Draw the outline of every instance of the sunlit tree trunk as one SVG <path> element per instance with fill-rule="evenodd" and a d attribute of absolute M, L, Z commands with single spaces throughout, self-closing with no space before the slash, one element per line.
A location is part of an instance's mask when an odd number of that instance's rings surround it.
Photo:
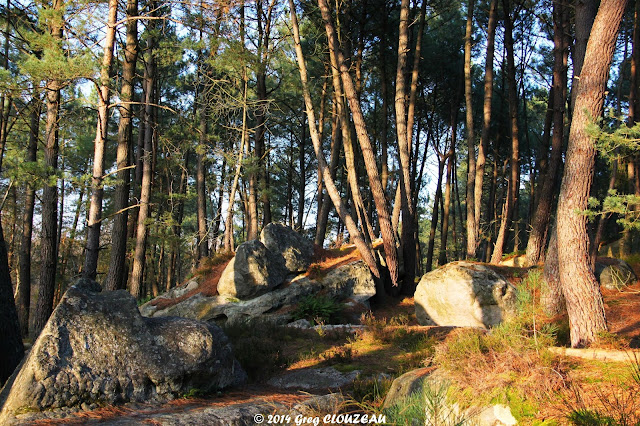
<path fill-rule="evenodd" d="M 317 0 L 324 22 L 330 47 L 336 54 L 341 77 L 345 93 L 348 100 L 358 139 L 362 152 L 367 173 L 369 177 L 369 182 L 378 215 L 387 265 L 393 286 L 397 286 L 399 273 L 395 234 L 394 234 L 386 198 L 381 183 L 375 155 L 368 135 L 360 104 L 357 98 L 357 94 L 343 56 L 339 46 L 326 0 Z"/>
<path fill-rule="evenodd" d="M 45 173 L 46 178 L 41 199 L 42 210 L 41 257 L 41 264 L 38 297 L 34 319 L 34 333 L 36 337 L 44 327 L 53 309 L 53 302 L 58 254 L 57 227 L 57 206 L 58 196 L 57 183 L 55 179 L 51 180 L 58 169 L 58 132 L 62 82 L 58 80 L 52 79 L 47 82 L 45 89 L 47 103 L 46 114 L 46 124 L 44 144 L 44 162 L 47 169 Z M 48 30 L 53 42 L 62 49 L 63 25 L 63 19 L 50 19 Z M 62 0 L 54 0 L 51 12 L 60 14 L 63 7 Z"/>
<path fill-rule="evenodd" d="M 553 14 L 554 22 L 554 53 L 553 86 L 551 92 L 553 96 L 553 134 L 551 152 L 539 197 L 539 201 L 532 222 L 532 227 L 527 246 L 526 257 L 528 265 L 534 265 L 538 263 L 543 253 L 545 247 L 555 190 L 562 160 L 562 151 L 564 136 L 565 99 L 563 94 L 566 92 L 567 78 L 568 44 L 566 38 L 568 27 L 567 13 L 561 1 L 555 1 Z"/>
<path fill-rule="evenodd" d="M 92 178 L 91 201 L 90 205 L 84 268 L 83 275 L 91 279 L 96 278 L 99 253 L 103 192 L 104 194 L 103 183 L 105 146 L 108 132 L 108 107 L 110 96 L 110 81 L 115 39 L 117 12 L 117 0 L 109 0 L 109 9 L 107 27 L 98 94 L 98 120 L 94 145 L 93 174 Z"/>
<path fill-rule="evenodd" d="M 475 198 L 474 193 L 475 189 L 476 169 L 475 144 L 475 138 L 473 120 L 472 97 L 471 52 L 472 48 L 474 0 L 468 0 L 468 6 L 465 39 L 465 49 L 464 64 L 465 86 L 466 126 L 467 135 L 468 165 L 466 201 L 467 217 L 466 224 L 467 230 L 466 253 L 466 258 L 474 258 L 477 246 L 478 230 L 479 223 L 475 222 Z"/>
<path fill-rule="evenodd" d="M 133 96 L 133 87 L 138 50 L 138 39 L 137 26 L 138 0 L 127 0 L 126 45 L 124 51 L 124 61 L 122 73 L 122 85 L 120 93 L 120 118 L 118 130 L 116 161 L 118 171 L 117 176 L 118 183 L 115 187 L 114 200 L 114 207 L 116 214 L 113 220 L 112 233 L 112 243 L 109 270 L 104 282 L 105 289 L 109 290 L 124 289 L 126 285 L 126 259 L 127 221 L 128 217 L 130 172 L 128 166 L 130 146 L 132 142 L 132 126 L 133 108 L 132 104 Z"/>
<path fill-rule="evenodd" d="M 505 44 L 507 52 L 507 64 L 508 92 L 511 139 L 510 174 L 507 193 L 501 219 L 500 227 L 491 258 L 491 263 L 495 264 L 499 263 L 502 259 L 503 252 L 507 241 L 508 230 L 514 216 L 516 200 L 518 196 L 519 184 L 519 137 L 518 114 L 518 106 L 516 82 L 514 53 L 513 30 L 513 23 L 510 15 L 509 0 L 503 0 L 503 5 L 505 12 Z"/>
<path fill-rule="evenodd" d="M 297 18 L 294 5 L 293 0 L 289 0 L 296 55 L 300 74 L 309 126 L 310 134 L 314 149 L 322 174 L 326 189 L 331 199 L 342 222 L 347 226 L 352 240 L 375 277 L 380 281 L 381 276 L 374 256 L 372 251 L 365 241 L 361 233 L 358 229 L 353 219 L 349 214 L 332 177 L 323 154 L 321 143 L 317 129 L 314 110 L 308 86 L 308 81 L 306 65 L 301 46 Z"/>
<path fill-rule="evenodd" d="M 473 217 L 474 225 L 479 238 L 481 215 L 482 199 L 484 175 L 484 171 L 486 160 L 486 153 L 488 146 L 490 135 L 492 106 L 493 90 L 493 65 L 495 41 L 495 35 L 497 23 L 496 11 L 497 5 L 497 0 L 491 0 L 490 4 L 488 25 L 487 32 L 487 44 L 485 64 L 484 94 L 483 103 L 483 124 L 480 142 L 478 148 L 478 154 L 476 164 L 476 174 L 474 184 L 474 213 Z M 476 248 L 473 257 L 478 257 L 478 247 L 480 242 L 476 238 Z M 467 221 L 471 219 L 467 216 Z"/>
<path fill-rule="evenodd" d="M 586 128 L 593 119 L 601 116 L 610 66 L 615 48 L 618 31 L 627 0 L 603 0 L 592 27 L 578 86 L 565 163 L 565 169 L 560 192 L 557 217 L 559 276 L 566 302 L 571 330 L 571 346 L 576 347 L 588 345 L 596 340 L 599 332 L 607 329 L 603 302 L 598 283 L 591 268 L 588 248 L 589 240 L 586 227 L 586 216 L 579 213 L 586 209 L 592 182 L 596 150 Z"/>
<path fill-rule="evenodd" d="M 145 129 L 144 142 L 144 147 L 142 155 L 143 166 L 142 183 L 141 181 L 136 237 L 133 261 L 133 267 L 129 284 L 129 292 L 138 300 L 142 295 L 147 244 L 148 228 L 147 221 L 151 214 L 150 202 L 152 187 L 153 140 L 155 136 L 154 123 L 155 81 L 156 77 L 155 40 L 151 36 L 147 46 L 149 56 L 146 61 L 145 84 L 147 88 L 146 92 L 144 122 Z"/>
<path fill-rule="evenodd" d="M 415 208 L 413 201 L 413 188 L 411 176 L 411 157 L 418 74 L 418 67 L 420 58 L 422 35 L 424 28 L 424 16 L 426 12 L 426 1 L 422 2 L 419 27 L 414 55 L 411 83 L 407 104 L 407 95 L 405 85 L 405 76 L 408 50 L 409 0 L 403 0 L 401 4 L 398 45 L 398 59 L 396 71 L 396 91 L 395 95 L 396 127 L 399 151 L 400 169 L 400 179 L 399 183 L 401 195 L 400 206 L 402 210 L 402 229 L 401 242 L 404 266 L 403 292 L 411 294 L 415 291 L 416 249 Z"/>

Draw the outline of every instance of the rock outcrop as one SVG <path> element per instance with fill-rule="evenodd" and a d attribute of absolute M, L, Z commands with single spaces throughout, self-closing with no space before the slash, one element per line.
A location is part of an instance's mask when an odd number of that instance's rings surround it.
<path fill-rule="evenodd" d="M 364 262 L 357 261 L 339 267 L 332 271 L 320 280 L 312 280 L 304 276 L 299 276 L 292 279 L 290 283 L 248 300 L 240 300 L 230 295 L 205 296 L 199 293 L 169 307 L 158 309 L 151 301 L 140 307 L 141 313 L 146 316 L 153 317 L 178 316 L 206 321 L 227 321 L 232 323 L 251 319 L 259 317 L 277 324 L 285 324 L 291 320 L 292 309 L 287 308 L 297 304 L 304 298 L 313 294 L 324 293 L 337 300 L 345 300 L 349 303 L 368 306 L 368 299 L 375 295 L 375 285 L 370 271 Z"/>
<path fill-rule="evenodd" d="M 501 404 L 483 407 L 473 406 L 463 410 L 456 401 L 452 401 L 448 393 L 450 382 L 442 371 L 434 368 L 420 368 L 406 373 L 394 380 L 384 402 L 384 408 L 390 408 L 401 403 L 416 394 L 425 396 L 425 405 L 426 425 L 445 424 L 471 424 L 479 426 L 509 426 L 516 425 L 517 421 L 513 416 L 509 407 Z"/>
<path fill-rule="evenodd" d="M 261 232 L 260 239 L 269 252 L 274 253 L 278 262 L 284 262 L 284 266 L 288 272 L 295 273 L 305 272 L 310 265 L 313 254 L 313 245 L 311 241 L 305 238 L 290 227 L 284 225 L 279 223 L 268 223 Z"/>
<path fill-rule="evenodd" d="M 166 401 L 180 396 L 193 389 L 212 391 L 243 383 L 247 376 L 234 358 L 228 339 L 216 325 L 182 318 L 145 318 L 140 315 L 134 299 L 125 291 L 103 292 L 97 283 L 83 278 L 67 291 L 35 343 L 13 383 L 0 416 L 0 424 L 8 423 L 18 413 L 92 404 L 110 404 L 134 401 Z"/>
<path fill-rule="evenodd" d="M 435 368 L 427 367 L 409 371 L 394 380 L 385 398 L 383 408 L 389 408 L 400 403 L 409 398 L 415 393 L 421 394 L 423 391 L 423 387 L 425 382 L 433 372 Z"/>
<path fill-rule="evenodd" d="M 418 321 L 421 325 L 432 325 L 488 328 L 499 324 L 515 311 L 516 299 L 516 289 L 498 274 L 486 266 L 468 262 L 453 262 L 424 275 L 420 281 L 415 293 L 415 310 Z"/>
<path fill-rule="evenodd" d="M 364 261 L 360 260 L 340 266 L 329 272 L 321 281 L 322 287 L 328 290 L 331 295 L 339 299 L 351 299 L 360 303 L 365 302 L 376 294 L 376 289 L 374 280 L 369 268 Z"/>
<path fill-rule="evenodd" d="M 621 290 L 637 281 L 637 277 L 630 265 L 626 262 L 624 260 L 612 258 L 607 258 L 597 262 L 595 266 L 595 275 L 600 283 L 601 287 L 611 290 Z"/>
<path fill-rule="evenodd" d="M 217 286 L 218 294 L 246 299 L 262 294 L 281 284 L 287 276 L 287 271 L 279 254 L 270 250 L 261 242 L 257 240 L 253 240 L 242 243 L 238 246 L 235 257 L 229 262 L 222 274 Z"/>

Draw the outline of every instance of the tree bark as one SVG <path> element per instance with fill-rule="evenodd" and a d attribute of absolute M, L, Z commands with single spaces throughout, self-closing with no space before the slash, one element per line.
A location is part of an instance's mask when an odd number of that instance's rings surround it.
<path fill-rule="evenodd" d="M 208 236 L 207 225 L 207 215 L 206 202 L 207 198 L 205 180 L 205 162 L 206 160 L 205 153 L 207 149 L 207 131 L 208 133 L 207 119 L 206 102 L 204 93 L 201 93 L 200 103 L 199 148 L 197 152 L 196 177 L 197 211 L 197 219 L 198 233 L 197 248 L 198 261 L 209 256 Z"/>
<path fill-rule="evenodd" d="M 317 0 L 322 15 L 330 47 L 336 53 L 342 81 L 354 122 L 357 137 L 362 151 L 370 186 L 378 214 L 386 259 L 392 285 L 397 287 L 399 269 L 396 248 L 395 236 L 393 231 L 387 201 L 382 186 L 373 149 L 367 131 L 360 104 L 350 75 L 342 53 L 339 48 L 337 39 L 326 0 Z"/>
<path fill-rule="evenodd" d="M 22 217 L 23 227 L 19 255 L 18 290 L 17 306 L 22 336 L 26 338 L 29 332 L 29 319 L 31 296 L 31 260 L 33 221 L 36 193 L 35 185 L 31 182 L 27 182 L 25 197 L 25 204 Z M 34 164 L 37 160 L 37 154 L 39 131 L 40 116 L 42 105 L 39 93 L 34 93 L 32 109 L 30 117 L 29 136 L 29 143 L 27 153 L 25 160 L 29 163 Z"/>
<path fill-rule="evenodd" d="M 140 189 L 139 207 L 137 221 L 136 238 L 133 261 L 133 266 L 129 284 L 129 290 L 134 299 L 139 299 L 142 295 L 146 253 L 147 238 L 148 234 L 147 221 L 151 214 L 150 201 L 152 186 L 153 140 L 155 136 L 154 123 L 154 112 L 156 68 L 155 50 L 155 41 L 153 36 L 149 39 L 147 47 L 149 56 L 146 62 L 145 83 L 147 89 L 145 95 L 144 132 L 144 148 L 142 154 L 143 171 Z"/>
<path fill-rule="evenodd" d="M 335 182 L 340 153 L 340 146 L 342 145 L 341 132 L 337 129 L 340 125 L 339 121 L 339 117 L 337 113 L 337 108 L 333 108 L 332 117 L 331 147 L 330 154 L 330 162 L 328 166 L 331 179 Z M 324 242 L 328 220 L 329 213 L 331 208 L 331 199 L 328 193 L 325 193 L 321 211 L 318 219 L 314 243 L 322 248 Z M 325 181 L 319 167 L 320 177 L 324 183 Z M 334 101 L 334 105 L 337 105 L 337 101 Z"/>
<path fill-rule="evenodd" d="M 588 345 L 596 340 L 599 332 L 607 329 L 603 302 L 598 283 L 590 266 L 586 217 L 578 212 L 586 210 L 592 182 L 596 151 L 592 141 L 586 130 L 586 126 L 593 120 L 601 116 L 610 66 L 615 48 L 617 34 L 627 1 L 623 0 L 603 0 L 593 24 L 577 91 L 573 118 L 570 131 L 564 174 L 559 197 L 557 230 L 558 234 L 558 253 L 560 281 L 566 299 L 571 331 L 571 346 L 576 347 Z"/>
<path fill-rule="evenodd" d="M 553 134 L 551 152 L 540 194 L 539 199 L 532 222 L 532 228 L 527 245 L 526 260 L 528 265 L 534 265 L 538 263 L 543 253 L 545 247 L 556 185 L 562 161 L 562 151 L 564 139 L 564 119 L 565 101 L 564 94 L 566 90 L 567 77 L 568 44 L 565 39 L 568 29 L 567 13 L 561 1 L 555 1 L 553 13 L 554 25 L 554 61 L 552 94 L 553 92 Z"/>
<path fill-rule="evenodd" d="M 474 0 L 468 0 L 468 7 L 465 38 L 464 72 L 465 78 L 465 95 L 466 117 L 467 142 L 468 154 L 468 165 L 466 201 L 467 217 L 466 226 L 467 230 L 466 253 L 466 259 L 475 258 L 475 252 L 477 247 L 478 229 L 479 224 L 475 220 L 475 197 L 474 193 L 475 189 L 476 170 L 475 141 L 472 102 L 473 95 L 472 90 L 471 58 L 473 27 L 473 18 Z"/>
<path fill-rule="evenodd" d="M 357 248 L 360 252 L 364 261 L 368 265 L 374 276 L 379 282 L 381 277 L 375 258 L 371 249 L 366 243 L 362 235 L 348 211 L 341 198 L 340 193 L 336 186 L 326 162 L 317 130 L 314 110 L 308 86 L 307 70 L 300 42 L 300 38 L 294 0 L 289 0 L 290 9 L 296 54 L 304 96 L 310 134 L 311 138 L 327 192 L 331 199 L 342 222 L 347 226 L 352 240 Z"/>
<path fill-rule="evenodd" d="M 571 115 L 573 115 L 577 93 L 579 85 L 581 72 L 583 65 L 588 42 L 592 26 L 597 13 L 600 0 L 580 0 L 575 2 L 575 40 L 574 47 L 572 51 L 573 75 L 573 79 L 571 87 L 571 103 L 570 107 Z"/>
<path fill-rule="evenodd" d="M 400 165 L 400 184 L 402 217 L 402 227 L 401 244 L 404 264 L 403 291 L 408 294 L 413 294 L 415 287 L 416 253 L 414 220 L 415 212 L 413 201 L 413 189 L 411 177 L 411 165 L 412 135 L 414 120 L 418 73 L 418 68 L 421 48 L 422 32 L 424 28 L 424 15 L 426 11 L 426 1 L 422 2 L 420 18 L 420 26 L 417 37 L 409 98 L 409 104 L 407 109 L 406 101 L 407 95 L 405 85 L 405 76 L 408 50 L 409 0 L 402 0 L 401 5 L 398 44 L 398 59 L 396 71 L 396 91 L 395 95 L 396 129 L 397 134 Z"/>
<path fill-rule="evenodd" d="M 96 278 L 99 254 L 103 193 L 104 193 L 103 182 L 105 145 L 108 133 L 108 107 L 110 96 L 110 82 L 115 40 L 117 13 L 117 0 L 109 0 L 109 9 L 105 42 L 98 93 L 98 120 L 94 145 L 94 151 L 92 185 L 91 203 L 90 204 L 84 267 L 83 268 L 83 276 L 92 279 Z"/>
<path fill-rule="evenodd" d="M 53 301 L 55 286 L 56 269 L 58 257 L 57 224 L 57 181 L 54 177 L 58 169 L 58 120 L 59 116 L 62 81 L 53 79 L 48 81 L 45 88 L 47 103 L 44 155 L 46 169 L 45 176 L 45 183 L 42 194 L 42 203 L 41 263 L 38 298 L 34 318 L 34 335 L 37 336 L 44 327 L 53 309 Z M 61 48 L 63 33 L 63 20 L 51 19 L 48 30 L 53 40 Z M 58 14 L 63 7 L 62 0 L 54 0 L 51 10 Z"/>
<path fill-rule="evenodd" d="M 106 290 L 124 289 L 126 285 L 126 274 L 127 270 L 126 261 L 127 226 L 129 199 L 130 171 L 128 167 L 129 157 L 129 151 L 132 141 L 132 124 L 133 110 L 132 106 L 133 94 L 133 87 L 138 50 L 137 16 L 138 12 L 138 0 L 127 0 L 126 44 L 124 51 L 124 61 L 122 75 L 122 84 L 120 94 L 120 118 L 118 130 L 116 159 L 117 167 L 117 177 L 118 183 L 115 187 L 114 200 L 114 207 L 116 214 L 113 220 L 112 233 L 112 243 L 109 268 L 104 284 Z"/>
<path fill-rule="evenodd" d="M 495 35 L 497 23 L 496 11 L 497 7 L 497 0 L 491 0 L 490 5 L 488 26 L 487 33 L 487 45 L 485 65 L 484 95 L 483 104 L 483 124 L 480 143 L 478 147 L 478 155 L 476 163 L 476 173 L 474 185 L 474 213 L 473 217 L 474 225 L 478 234 L 476 238 L 476 249 L 473 257 L 478 257 L 479 238 L 481 217 L 482 195 L 483 190 L 484 170 L 486 162 L 486 153 L 488 146 L 490 136 L 493 92 L 493 65 L 495 41 Z"/>
<path fill-rule="evenodd" d="M 544 265 L 543 274 L 545 284 L 542 289 L 541 294 L 541 304 L 548 315 L 553 316 L 558 315 L 566 311 L 566 305 L 559 277 L 558 250 L 557 227 L 555 222 L 552 227 L 552 232 Z"/>
<path fill-rule="evenodd" d="M 518 116 L 518 106 L 516 82 L 514 52 L 514 44 L 512 35 L 513 29 L 513 22 L 510 15 L 509 0 L 503 0 L 503 5 L 505 12 L 505 44 L 507 52 L 507 66 L 508 88 L 509 112 L 511 127 L 511 141 L 510 174 L 508 185 L 508 190 L 502 214 L 500 227 L 492 255 L 491 260 L 491 264 L 498 264 L 502 259 L 503 252 L 506 244 L 509 230 L 513 217 L 519 188 L 519 139 Z"/>

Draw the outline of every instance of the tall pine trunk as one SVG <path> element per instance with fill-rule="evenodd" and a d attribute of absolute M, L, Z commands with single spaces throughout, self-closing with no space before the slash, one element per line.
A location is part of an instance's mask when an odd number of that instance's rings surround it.
<path fill-rule="evenodd" d="M 20 250 L 18 256 L 19 271 L 18 272 L 18 291 L 17 306 L 22 336 L 27 338 L 29 331 L 29 319 L 31 295 L 31 256 L 32 244 L 33 222 L 36 193 L 36 189 L 33 182 L 27 182 L 25 197 L 25 204 L 22 217 L 23 227 L 21 239 Z M 34 93 L 32 109 L 30 114 L 29 141 L 27 155 L 25 160 L 33 165 L 37 159 L 40 116 L 42 105 L 39 93 Z"/>
<path fill-rule="evenodd" d="M 124 289 L 126 285 L 126 258 L 127 226 L 129 202 L 130 171 L 128 167 L 130 146 L 132 142 L 133 92 L 133 87 L 138 50 L 137 18 L 138 12 L 138 0 L 127 0 L 127 6 L 126 43 L 124 51 L 124 61 L 122 75 L 122 85 L 120 93 L 120 118 L 118 132 L 116 157 L 118 182 L 115 187 L 114 200 L 114 207 L 116 214 L 113 220 L 111 253 L 108 273 L 104 282 L 105 289 L 109 290 Z"/>
<path fill-rule="evenodd" d="M 308 84 L 307 70 L 300 42 L 298 23 L 293 0 L 289 0 L 290 9 L 297 61 L 300 75 L 308 120 L 310 135 L 326 189 L 336 209 L 338 215 L 347 228 L 356 247 L 360 252 L 363 259 L 369 267 L 377 281 L 377 287 L 380 288 L 381 276 L 375 258 L 371 249 L 366 243 L 354 220 L 350 215 L 341 197 L 340 192 L 336 186 L 325 159 L 316 125 L 315 115 Z"/>
<path fill-rule="evenodd" d="M 589 241 L 586 225 L 587 217 L 578 212 L 586 210 L 592 182 L 596 151 L 591 138 L 585 129 L 593 119 L 602 115 L 606 86 L 619 28 L 627 1 L 623 0 L 603 0 L 593 24 L 577 89 L 573 119 L 571 126 L 564 173 L 559 198 L 557 218 L 559 276 L 566 302 L 571 331 L 571 346 L 576 347 L 588 345 L 596 340 L 599 332 L 607 329 L 603 300 L 598 283 L 591 268 L 588 247 Z"/>
<path fill-rule="evenodd" d="M 54 177 L 58 169 L 58 133 L 60 105 L 62 82 L 52 79 L 47 82 L 45 90 L 47 100 L 44 157 L 46 169 L 45 174 L 46 179 L 42 194 L 41 203 L 42 207 L 41 262 L 38 297 L 34 319 L 34 335 L 37 336 L 44 327 L 53 309 L 53 303 L 58 255 L 57 220 L 57 181 Z M 63 20 L 51 19 L 48 30 L 54 42 L 61 48 L 63 33 Z M 60 13 L 63 5 L 61 0 L 54 0 L 52 9 L 56 13 Z"/>
<path fill-rule="evenodd" d="M 475 140 L 472 103 L 472 89 L 471 58 L 473 27 L 473 18 L 474 0 L 468 0 L 468 6 L 465 39 L 464 72 L 465 82 L 466 127 L 467 133 L 468 164 L 466 202 L 467 215 L 466 226 L 467 230 L 466 253 L 466 259 L 474 258 L 477 246 L 478 230 L 479 225 L 475 220 L 475 198 L 474 194 L 475 188 L 476 171 Z"/>
<path fill-rule="evenodd" d="M 508 184 L 508 190 L 503 210 L 499 229 L 491 259 L 491 263 L 497 264 L 502 260 L 502 256 L 508 239 L 509 228 L 513 219 L 519 187 L 519 138 L 518 115 L 518 106 L 515 69 L 513 33 L 513 22 L 510 15 L 509 0 L 503 0 L 503 4 L 505 16 L 505 44 L 507 52 L 507 65 L 508 93 L 511 140 L 510 173 Z"/>
<path fill-rule="evenodd" d="M 147 219 L 151 216 L 150 201 L 152 187 L 153 141 L 155 136 L 154 125 L 154 110 L 156 69 L 155 48 L 155 39 L 150 37 L 147 48 L 150 55 L 146 61 L 145 80 L 145 87 L 144 140 L 144 145 L 142 155 L 143 170 L 140 191 L 136 236 L 132 273 L 130 279 L 130 293 L 138 300 L 142 295 L 148 232 Z"/>
<path fill-rule="evenodd" d="M 117 11 L 117 0 L 109 0 L 109 10 L 105 43 L 100 78 L 100 86 L 98 92 L 98 120 L 94 145 L 94 151 L 91 200 L 89 214 L 85 260 L 83 270 L 83 275 L 91 279 L 96 279 L 99 251 L 103 193 L 104 157 L 108 126 L 108 107 L 110 96 L 110 83 L 116 27 Z"/>
<path fill-rule="evenodd" d="M 476 174 L 474 184 L 474 212 L 473 219 L 476 232 L 480 232 L 482 198 L 483 189 L 484 171 L 486 160 L 486 153 L 488 146 L 490 136 L 493 92 L 493 66 L 495 42 L 495 35 L 497 23 L 496 11 L 497 7 L 497 0 L 491 0 L 490 4 L 488 28 L 487 31 L 487 46 L 485 64 L 484 97 L 483 100 L 483 124 L 480 143 L 478 147 L 478 154 L 476 164 Z M 476 240 L 476 249 L 473 257 L 478 257 L 479 240 Z"/>
<path fill-rule="evenodd" d="M 551 152 L 541 190 L 538 197 L 539 201 L 532 220 L 532 228 L 527 245 L 526 258 L 528 265 L 534 265 L 538 263 L 543 253 L 546 243 L 554 194 L 562 160 L 562 150 L 564 138 L 564 118 L 565 102 L 564 93 L 566 93 L 567 77 L 568 44 L 566 38 L 568 27 L 567 13 L 561 1 L 555 1 L 553 13 L 554 25 L 554 61 L 552 94 L 553 92 L 553 134 Z"/>
<path fill-rule="evenodd" d="M 378 215 L 387 265 L 392 285 L 397 287 L 399 279 L 399 268 L 396 247 L 396 239 L 393 230 L 389 210 L 377 167 L 376 158 L 367 131 L 360 103 L 357 98 L 357 94 L 343 55 L 339 48 L 337 38 L 326 0 L 317 0 L 322 15 L 330 47 L 337 55 L 338 64 L 342 81 L 351 112 L 355 127 L 358 141 L 361 147 L 370 186 Z"/>

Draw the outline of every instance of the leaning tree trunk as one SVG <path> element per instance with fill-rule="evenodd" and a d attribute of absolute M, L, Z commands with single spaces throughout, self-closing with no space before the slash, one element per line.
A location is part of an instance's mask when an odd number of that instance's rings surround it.
<path fill-rule="evenodd" d="M 378 216 L 386 259 L 392 285 L 397 287 L 399 270 L 396 245 L 396 240 L 392 225 L 386 198 L 381 182 L 377 166 L 376 158 L 367 132 L 365 122 L 360 103 L 357 98 L 357 94 L 343 55 L 339 48 L 337 38 L 326 0 L 317 0 L 320 8 L 331 50 L 336 53 L 341 76 L 346 96 L 348 100 L 356 131 L 357 138 L 361 147 L 372 193 Z"/>
<path fill-rule="evenodd" d="M 374 256 L 372 251 L 365 241 L 355 222 L 349 213 L 341 197 L 340 192 L 336 186 L 326 162 L 322 149 L 321 143 L 317 129 L 314 110 L 308 85 L 307 69 L 302 50 L 295 7 L 293 0 L 289 0 L 296 55 L 299 69 L 309 126 L 310 134 L 327 193 L 330 197 L 342 222 L 346 225 L 352 239 L 356 247 L 360 252 L 365 262 L 369 267 L 373 274 L 380 282 L 380 273 Z"/>
<path fill-rule="evenodd" d="M 554 61 L 552 94 L 553 92 L 553 134 L 551 152 L 544 179 L 538 198 L 538 202 L 532 222 L 532 228 L 527 245 L 526 258 L 528 265 L 534 265 L 538 263 L 543 253 L 547 237 L 553 199 L 562 159 L 562 150 L 564 138 L 564 120 L 565 100 L 564 93 L 566 92 L 567 76 L 568 45 L 565 34 L 568 29 L 565 9 L 560 1 L 555 1 L 553 14 L 554 22 Z"/>
<path fill-rule="evenodd" d="M 105 147 L 108 131 L 108 107 L 110 96 L 110 81 L 116 30 L 117 10 L 117 0 L 109 0 L 109 10 L 106 35 L 98 94 L 98 118 L 94 148 L 94 153 L 91 200 L 87 228 L 87 239 L 83 275 L 91 279 L 96 279 L 99 252 L 103 194 L 104 192 L 103 183 Z"/>
<path fill-rule="evenodd" d="M 122 73 L 122 85 L 120 93 L 120 118 L 118 130 L 116 158 L 118 183 L 115 187 L 114 200 L 114 207 L 116 214 L 113 221 L 112 232 L 112 243 L 109 268 L 104 284 L 106 290 L 124 289 L 126 285 L 126 258 L 127 224 L 128 219 L 130 171 L 128 167 L 130 145 L 132 144 L 133 86 L 138 50 L 137 18 L 138 12 L 138 0 L 127 0 L 126 45 L 124 51 L 124 63 Z"/>
<path fill-rule="evenodd" d="M 593 142 L 586 129 L 588 125 L 602 113 L 609 70 L 615 48 L 618 31 L 627 1 L 623 0 L 603 0 L 591 30 L 576 96 L 574 113 L 570 131 L 564 173 L 559 198 L 557 218 L 559 275 L 566 302 L 571 331 L 571 346 L 576 347 L 588 345 L 596 340 L 599 332 L 607 329 L 604 306 L 598 283 L 591 268 L 588 247 L 589 241 L 586 224 L 587 217 L 579 212 L 587 209 L 589 194 L 592 184 L 596 152 Z"/>
<path fill-rule="evenodd" d="M 572 50 L 573 78 L 571 88 L 571 98 L 570 109 L 571 115 L 573 114 L 578 89 L 580 81 L 581 71 L 583 67 L 587 45 L 590 35 L 592 26 L 597 13 L 600 0 L 581 0 L 575 2 L 575 43 Z"/>

